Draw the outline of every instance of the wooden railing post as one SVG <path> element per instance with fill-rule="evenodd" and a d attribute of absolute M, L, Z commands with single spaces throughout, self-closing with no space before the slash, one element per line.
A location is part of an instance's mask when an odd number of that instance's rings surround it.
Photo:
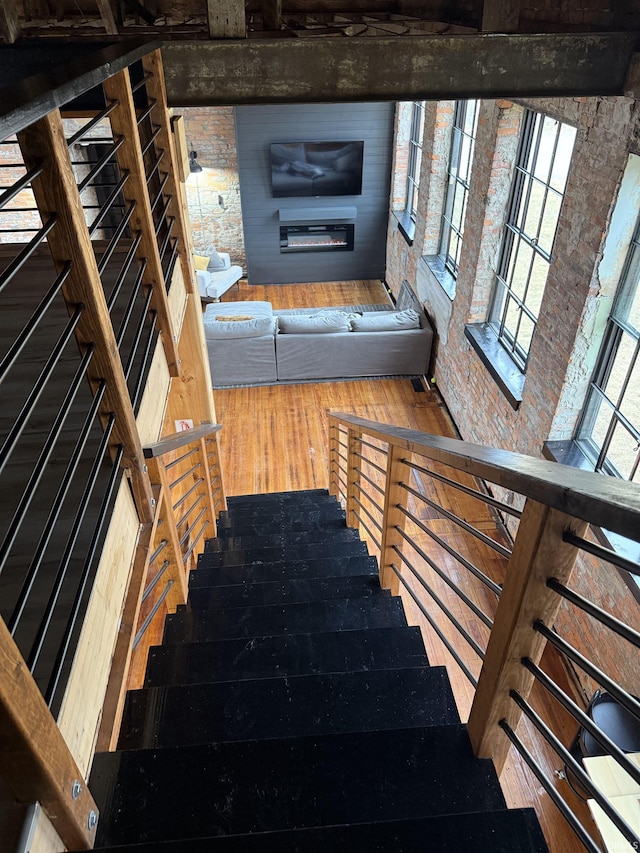
<path fill-rule="evenodd" d="M 64 299 L 72 311 L 80 304 L 85 308 L 75 331 L 76 340 L 82 352 L 95 345 L 95 351 L 87 370 L 88 379 L 94 391 L 104 379 L 106 390 L 100 409 L 103 424 L 112 412 L 117 417 L 111 440 L 112 452 L 119 443 L 124 447 L 123 464 L 130 474 L 138 513 L 142 522 L 151 522 L 153 518 L 153 500 L 132 405 L 116 341 L 69 154 L 59 110 L 54 110 L 17 135 L 27 170 L 43 164 L 43 172 L 31 182 L 35 198 L 44 222 L 55 214 L 57 221 L 47 238 L 50 252 L 59 273 L 70 260 L 73 267 L 62 288 Z"/>
<path fill-rule="evenodd" d="M 171 131 L 164 75 L 161 55 L 161 51 L 157 49 L 145 55 L 142 60 L 143 69 L 148 76 L 146 87 L 149 97 L 156 99 L 156 106 L 152 114 L 160 129 L 158 137 L 158 147 L 165 151 L 165 163 L 168 176 L 167 191 L 171 198 L 168 209 L 169 214 L 175 218 L 175 227 L 178 238 L 178 253 L 187 292 L 194 292 L 194 275 L 191 256 L 192 252 L 191 238 L 186 228 L 183 204 L 182 190 L 178 176 L 177 159 L 174 136 Z"/>
<path fill-rule="evenodd" d="M 358 528 L 359 522 L 357 515 L 355 498 L 360 494 L 360 470 L 358 458 L 356 454 L 360 446 L 358 441 L 359 433 L 350 427 L 347 434 L 348 451 L 347 449 L 347 484 L 346 507 L 346 523 L 348 527 Z"/>
<path fill-rule="evenodd" d="M 135 203 L 130 222 L 131 230 L 141 233 L 141 239 L 136 255 L 140 261 L 146 258 L 146 266 L 142 283 L 152 289 L 151 308 L 157 312 L 157 322 L 162 334 L 162 342 L 170 375 L 179 376 L 179 359 L 176 338 L 172 326 L 167 297 L 167 290 L 158 247 L 146 178 L 145 169 L 128 69 L 126 68 L 104 81 L 103 86 L 105 97 L 119 103 L 109 116 L 114 137 L 121 137 L 123 142 L 116 154 L 121 171 L 128 172 L 128 178 L 122 190 L 126 203 Z"/>
<path fill-rule="evenodd" d="M 339 465 L 340 460 L 339 455 L 339 442 L 340 430 L 337 422 L 329 416 L 329 493 L 338 498 L 340 494 Z"/>
<path fill-rule="evenodd" d="M 215 435 L 206 439 L 206 448 L 212 448 L 208 451 L 207 460 L 209 481 L 212 492 L 212 502 L 214 517 L 214 526 L 211 536 L 217 536 L 217 525 L 215 522 L 215 516 L 216 510 L 223 511 L 227 509 L 226 496 L 220 453 L 219 438 L 218 432 Z M 212 454 L 211 462 L 208 461 L 208 456 Z"/>
<path fill-rule="evenodd" d="M 67 849 L 74 851 L 91 849 L 94 845 L 98 810 L 85 781 L 32 676 L 4 621 L 0 618 L 0 774 L 19 803 L 39 802 Z"/>
<path fill-rule="evenodd" d="M 407 455 L 406 449 L 390 444 L 388 446 L 387 464 L 380 559 L 380 583 L 383 588 L 389 588 L 394 595 L 399 594 L 399 581 L 390 564 L 395 563 L 400 569 L 400 562 L 393 546 L 400 547 L 403 539 L 398 529 L 404 530 L 406 515 L 397 507 L 406 495 L 400 484 L 406 469 L 401 460 Z"/>
<path fill-rule="evenodd" d="M 552 627 L 562 599 L 545 584 L 553 576 L 565 585 L 569 580 L 578 552 L 575 547 L 562 541 L 562 533 L 569 528 L 578 535 L 583 535 L 588 524 L 530 499 L 525 504 L 493 626 L 468 723 L 468 731 L 475 754 L 481 757 L 492 757 L 497 770 L 501 772 L 511 744 L 497 723 L 504 718 L 515 731 L 521 712 L 509 696 L 509 690 L 516 690 L 527 700 L 534 678 L 520 663 L 526 657 L 538 664 L 547 641 L 532 627 L 537 619 Z"/>

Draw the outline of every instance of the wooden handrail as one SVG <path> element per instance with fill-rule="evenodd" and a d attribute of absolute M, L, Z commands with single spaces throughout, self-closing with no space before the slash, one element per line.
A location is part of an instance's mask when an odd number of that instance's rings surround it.
<path fill-rule="evenodd" d="M 424 456 L 505 488 L 557 510 L 613 532 L 626 535 L 637 526 L 640 515 L 640 490 L 636 485 L 617 478 L 605 476 L 513 452 L 491 448 L 463 441 L 363 419 L 345 413 L 331 412 L 328 417 L 347 426 L 415 454 Z"/>
<path fill-rule="evenodd" d="M 348 447 L 346 501 L 347 525 L 359 527 L 354 501 L 355 447 L 364 434 L 387 443 L 388 450 L 380 556 L 380 583 L 398 594 L 392 565 L 406 515 L 398 511 L 404 490 L 405 456 L 418 455 L 518 493 L 526 499 L 500 595 L 468 722 L 468 732 L 476 756 L 492 758 L 499 773 L 502 769 L 511 744 L 499 724 L 504 720 L 515 731 L 523 710 L 511 700 L 510 691 L 515 690 L 526 701 L 533 687 L 534 677 L 520 662 L 525 658 L 539 664 L 546 644 L 545 637 L 534 629 L 535 619 L 552 626 L 563 599 L 546 583 L 551 575 L 567 586 L 580 549 L 562 537 L 568 531 L 583 538 L 590 523 L 637 539 L 640 514 L 640 490 L 632 483 L 509 452 L 334 412 L 328 414 L 331 441 L 330 480 L 333 493 L 340 495 L 338 446 L 340 426 L 346 430 Z"/>
<path fill-rule="evenodd" d="M 61 733 L 4 621 L 0 618 L 0 773 L 18 802 L 39 801 L 67 850 L 90 850 L 94 845 L 98 810 L 85 781 Z"/>
<path fill-rule="evenodd" d="M 199 426 L 191 429 L 168 435 L 163 438 L 158 442 L 144 446 L 143 451 L 145 458 L 154 458 L 179 449 L 216 433 L 222 429 L 222 424 L 204 423 Z"/>

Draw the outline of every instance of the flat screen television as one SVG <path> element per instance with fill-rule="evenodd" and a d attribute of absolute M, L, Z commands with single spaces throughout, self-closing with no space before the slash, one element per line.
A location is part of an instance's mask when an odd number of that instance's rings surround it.
<path fill-rule="evenodd" d="M 347 196 L 360 195 L 362 190 L 363 155 L 364 141 L 335 141 L 333 142 L 305 142 L 271 143 L 270 148 L 270 160 L 273 197 L 302 197 Z"/>

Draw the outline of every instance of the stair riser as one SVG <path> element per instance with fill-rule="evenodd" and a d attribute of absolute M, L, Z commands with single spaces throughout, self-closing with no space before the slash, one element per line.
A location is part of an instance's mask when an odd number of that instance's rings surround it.
<path fill-rule="evenodd" d="M 246 679 L 333 673 L 347 671 L 370 671 L 400 667 L 420 667 L 428 664 L 419 629 L 405 627 L 260 637 L 249 640 L 239 639 L 196 644 L 170 645 L 150 648 L 145 683 L 145 687 L 212 682 L 222 682 Z"/>
<path fill-rule="evenodd" d="M 298 534 L 306 534 L 309 538 L 319 536 L 326 537 L 331 535 L 335 531 L 347 530 L 344 517 L 314 522 L 305 520 L 297 521 L 284 520 L 280 523 L 276 520 L 267 523 L 251 520 L 224 525 L 218 527 L 218 538 L 224 538 L 243 537 L 247 536 L 262 537 L 277 535 L 294 536 Z"/>
<path fill-rule="evenodd" d="M 278 678 L 210 685 L 130 691 L 126 702 L 118 749 L 152 748 L 267 738 L 281 738 L 347 732 L 375 731 L 418 726 L 438 726 L 460 723 L 445 669 L 415 669 Z"/>
<path fill-rule="evenodd" d="M 209 569 L 200 566 L 190 573 L 189 582 L 190 589 L 206 587 L 272 582 L 281 582 L 297 579 L 310 579 L 328 577 L 348 577 L 354 575 L 378 576 L 377 562 L 374 557 L 356 556 L 334 558 L 326 560 L 297 560 L 275 563 L 258 563 L 242 567 L 215 568 Z"/>
<path fill-rule="evenodd" d="M 168 616 L 165 623 L 164 642 L 197 642 L 238 637 L 253 637 L 284 634 L 307 633 L 318 631 L 341 631 L 372 627 L 401 627 L 407 625 L 401 603 L 397 598 L 376 598 L 374 599 L 359 599 L 291 605 L 274 606 L 218 611 L 215 619 L 207 618 L 207 614 L 180 612 Z"/>
<path fill-rule="evenodd" d="M 222 566 L 245 566 L 255 563 L 265 564 L 271 562 L 314 559 L 329 559 L 334 557 L 351 556 L 368 556 L 366 544 L 360 541 L 324 544 L 303 544 L 294 546 L 280 547 L 247 548 L 242 550 L 214 552 L 205 552 L 199 556 L 198 567 L 207 568 Z"/>
<path fill-rule="evenodd" d="M 343 578 L 324 578 L 312 580 L 292 580 L 280 583 L 245 584 L 225 587 L 197 588 L 190 589 L 187 605 L 188 610 L 212 610 L 254 606 L 264 606 L 370 596 L 375 595 L 389 595 L 388 591 L 381 590 L 377 576 L 352 577 Z"/>
<path fill-rule="evenodd" d="M 221 511 L 218 517 L 218 529 L 253 522 L 263 524 L 270 523 L 275 526 L 309 522 L 315 524 L 327 521 L 344 520 L 346 516 L 345 512 L 337 505 L 336 507 L 322 510 L 288 511 L 284 510 L 276 512 L 265 510 L 241 510 Z"/>
<path fill-rule="evenodd" d="M 236 550 L 253 548 L 282 547 L 301 545 L 312 545 L 329 547 L 335 543 L 359 541 L 358 532 L 352 529 L 343 527 L 339 529 L 330 531 L 320 531 L 276 532 L 266 535 L 245 535 L 224 537 L 209 541 L 205 549 L 205 553 L 214 553 L 227 550 Z"/>
<path fill-rule="evenodd" d="M 102 754 L 96 758 L 89 785 L 103 817 L 98 827 L 99 844 L 116 844 L 132 838 L 139 842 L 211 835 L 278 830 L 291 826 L 306 827 L 419 817 L 504 808 L 504 800 L 490 762 L 475 761 L 464 728 L 456 726 L 430 728 L 241 743 Z"/>

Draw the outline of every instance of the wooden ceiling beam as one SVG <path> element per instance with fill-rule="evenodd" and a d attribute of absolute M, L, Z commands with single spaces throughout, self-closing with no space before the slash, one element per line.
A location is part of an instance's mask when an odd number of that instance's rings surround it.
<path fill-rule="evenodd" d="M 510 33 L 517 32 L 519 27 L 520 5 L 520 0 L 484 0 L 483 7 L 481 28 L 483 32 L 495 32 Z"/>
<path fill-rule="evenodd" d="M 590 34 L 484 34 L 428 36 L 410 35 L 399 38 L 255 39 L 239 41 L 198 41 L 165 43 L 162 49 L 169 106 L 204 106 L 241 104 L 469 98 L 622 95 L 628 70 L 639 37 L 634 33 L 594 33 Z"/>
<path fill-rule="evenodd" d="M 209 34 L 212 39 L 246 39 L 246 24 L 244 0 L 207 0 L 207 7 L 209 30 Z"/>

